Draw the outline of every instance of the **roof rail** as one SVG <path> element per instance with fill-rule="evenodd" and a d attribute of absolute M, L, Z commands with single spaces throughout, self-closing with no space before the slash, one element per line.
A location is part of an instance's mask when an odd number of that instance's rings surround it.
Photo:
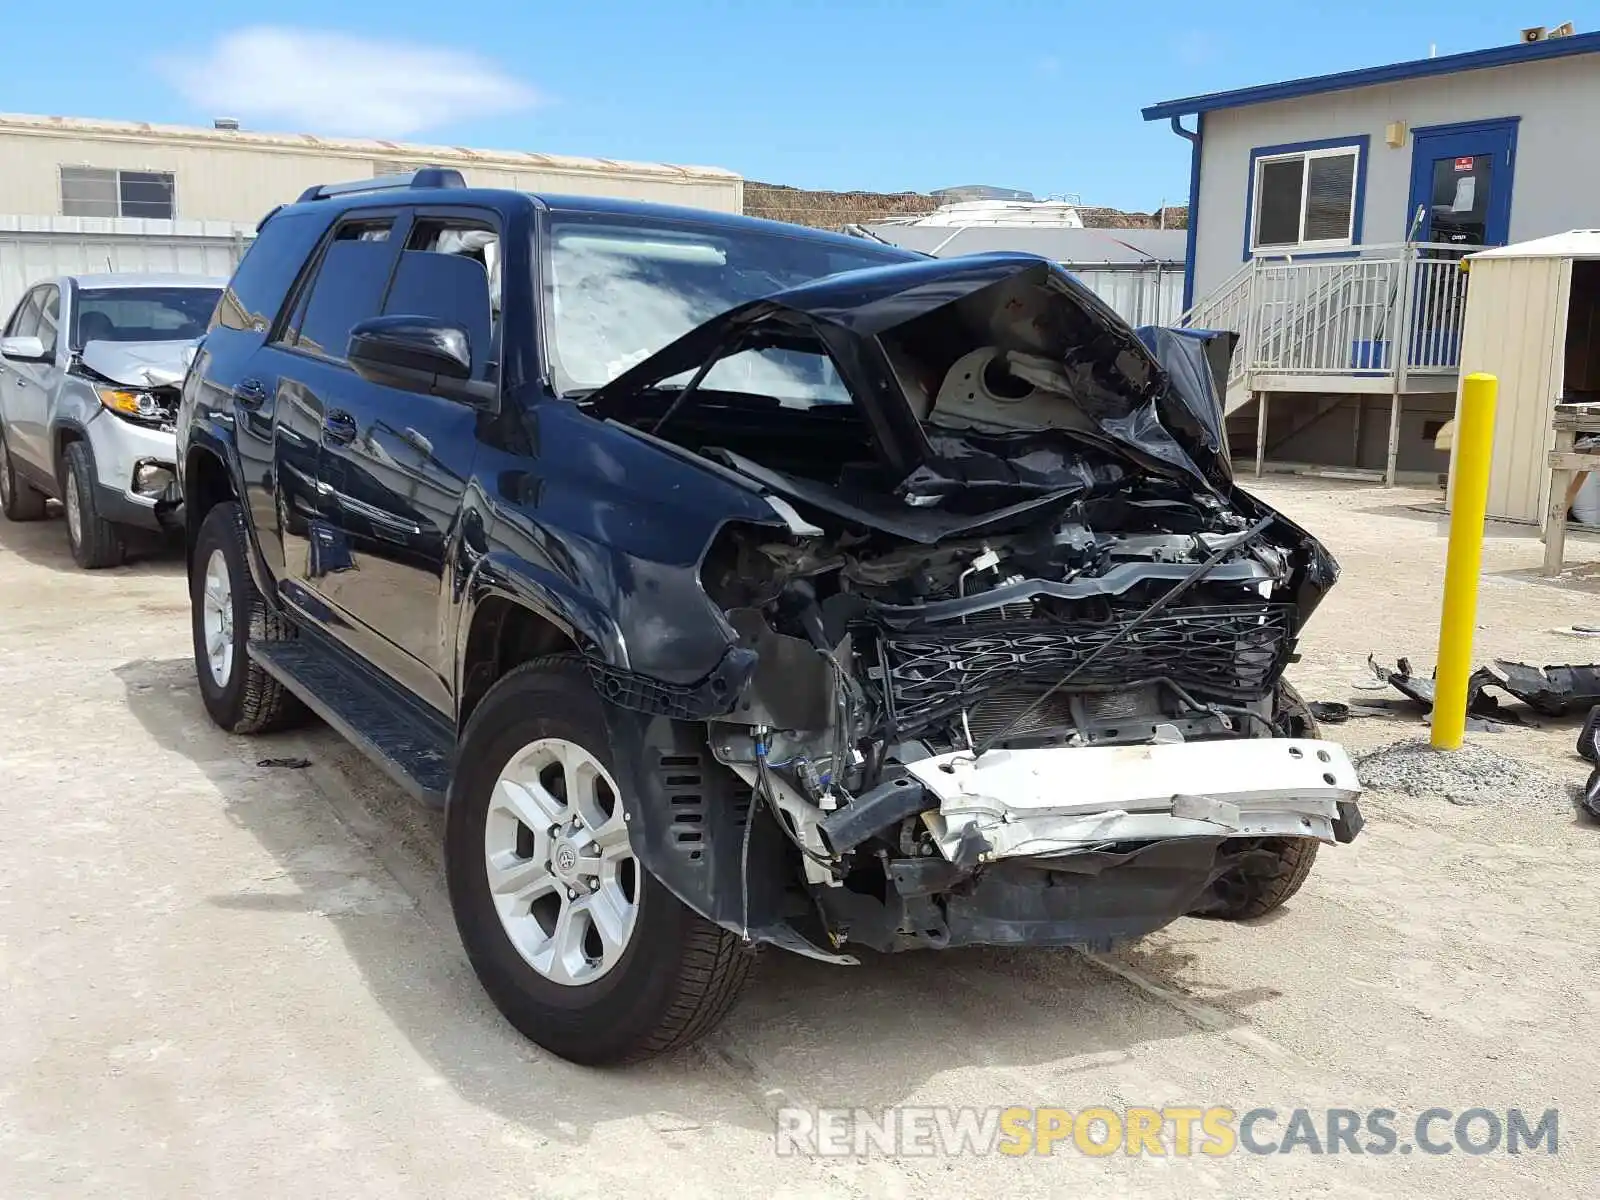
<path fill-rule="evenodd" d="M 370 179 L 314 186 L 304 191 L 297 200 L 301 203 L 338 196 L 394 189 L 445 188 L 461 188 L 466 186 L 463 176 L 457 169 L 431 166 L 411 172 L 379 176 Z"/>

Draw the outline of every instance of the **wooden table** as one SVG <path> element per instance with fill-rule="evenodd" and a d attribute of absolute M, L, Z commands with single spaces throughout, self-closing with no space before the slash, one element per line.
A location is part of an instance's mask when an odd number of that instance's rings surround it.
<path fill-rule="evenodd" d="M 1577 404 L 1556 404 L 1553 415 L 1554 447 L 1548 455 L 1548 465 L 1551 471 L 1549 496 L 1544 534 L 1545 549 L 1543 574 L 1548 577 L 1558 576 L 1562 572 L 1569 500 L 1568 493 L 1575 473 L 1600 469 L 1600 450 L 1574 450 L 1574 442 L 1580 434 L 1600 434 L 1600 403 Z"/>

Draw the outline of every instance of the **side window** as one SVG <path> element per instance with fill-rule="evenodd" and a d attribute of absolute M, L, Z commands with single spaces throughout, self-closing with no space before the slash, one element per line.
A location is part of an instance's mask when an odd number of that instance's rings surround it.
<path fill-rule="evenodd" d="M 235 270 L 214 314 L 213 323 L 234 330 L 264 332 L 273 324 L 302 266 L 312 251 L 325 224 L 315 213 L 299 213 L 272 217 L 260 230 Z"/>
<path fill-rule="evenodd" d="M 21 337 L 37 335 L 40 317 L 40 289 L 35 288 L 26 295 L 13 314 L 5 330 L 5 336 L 14 336 Z"/>
<path fill-rule="evenodd" d="M 38 334 L 47 355 L 54 356 L 58 337 L 60 300 L 59 289 L 53 285 L 43 289 L 43 299 Z"/>
<path fill-rule="evenodd" d="M 394 256 L 388 237 L 392 219 L 343 222 L 326 246 L 297 317 L 283 337 L 283 343 L 333 360 L 343 360 L 347 350 L 350 330 L 358 321 L 381 314 Z"/>
<path fill-rule="evenodd" d="M 500 326 L 500 249 L 498 233 L 489 225 L 468 219 L 420 219 L 412 226 L 384 307 L 384 315 L 424 316 L 459 326 L 467 332 L 475 380 L 492 381 L 496 375 Z"/>

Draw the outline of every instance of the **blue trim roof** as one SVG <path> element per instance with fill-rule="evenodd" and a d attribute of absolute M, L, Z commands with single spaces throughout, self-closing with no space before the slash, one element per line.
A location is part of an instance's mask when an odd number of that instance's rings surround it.
<path fill-rule="evenodd" d="M 1143 109 L 1142 118 L 1149 121 L 1381 84 L 1589 53 L 1600 53 L 1600 32 L 1549 39 L 1532 43 L 1522 43 L 1300 79 L 1162 102 Z"/>

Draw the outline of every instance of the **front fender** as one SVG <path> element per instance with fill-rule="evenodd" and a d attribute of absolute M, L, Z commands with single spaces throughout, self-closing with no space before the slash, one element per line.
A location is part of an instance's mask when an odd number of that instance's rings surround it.
<path fill-rule="evenodd" d="M 223 464 L 234 499 L 242 505 L 246 495 L 243 468 L 229 430 L 224 428 L 214 418 L 210 421 L 193 423 L 178 444 L 178 476 L 184 492 L 186 519 L 191 530 L 197 528 L 196 510 L 190 502 L 189 462 L 195 454 L 207 454 Z M 258 593 L 268 607 L 276 611 L 281 609 L 275 579 L 261 550 L 255 526 L 247 511 L 245 525 L 248 565 Z M 192 549 L 192 532 L 189 536 Z"/>
<path fill-rule="evenodd" d="M 772 820 L 762 816 L 748 786 L 712 757 L 705 725 L 604 705 L 614 768 L 630 830 L 630 843 L 638 862 L 682 903 L 707 920 L 744 938 L 844 966 L 857 960 L 818 946 L 816 935 L 809 936 L 796 925 L 816 926 L 809 903 L 797 888 L 800 879 L 794 853 Z"/>
<path fill-rule="evenodd" d="M 476 613 L 485 601 L 497 598 L 510 600 L 555 625 L 573 642 L 609 665 L 627 668 L 627 647 L 617 624 L 595 599 L 573 586 L 569 580 L 505 549 L 491 550 L 474 565 L 464 590 L 464 606 L 456 635 L 457 662 L 461 662 Z"/>

